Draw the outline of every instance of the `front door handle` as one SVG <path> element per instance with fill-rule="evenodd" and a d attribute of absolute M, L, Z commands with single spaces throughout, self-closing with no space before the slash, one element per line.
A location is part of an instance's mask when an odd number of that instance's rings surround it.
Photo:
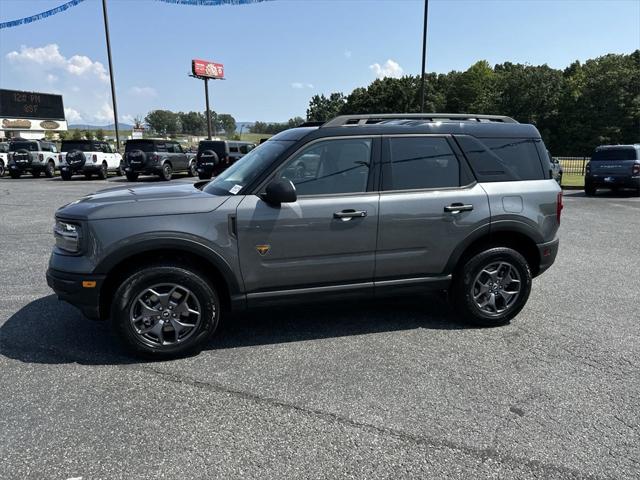
<path fill-rule="evenodd" d="M 456 213 L 463 211 L 472 211 L 473 209 L 473 205 L 471 204 L 453 203 L 451 205 L 443 207 L 445 212 Z"/>
<path fill-rule="evenodd" d="M 333 217 L 338 219 L 347 220 L 358 217 L 361 218 L 367 216 L 367 211 L 363 210 L 359 211 L 351 209 L 347 209 L 339 212 L 334 212 Z"/>

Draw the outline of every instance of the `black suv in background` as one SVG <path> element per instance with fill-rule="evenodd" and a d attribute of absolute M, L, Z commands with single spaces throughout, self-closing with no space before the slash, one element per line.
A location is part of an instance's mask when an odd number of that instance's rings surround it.
<path fill-rule="evenodd" d="M 256 145 L 250 142 L 234 141 L 212 140 L 199 141 L 197 156 L 197 171 L 200 179 L 209 179 L 213 176 L 216 176 L 252 150 Z"/>
<path fill-rule="evenodd" d="M 586 167 L 585 184 L 585 194 L 589 196 L 595 195 L 598 188 L 606 188 L 614 190 L 625 188 L 635 190 L 640 196 L 640 144 L 633 145 L 609 145 L 597 147 Z"/>
<path fill-rule="evenodd" d="M 15 179 L 19 178 L 22 174 L 29 173 L 34 177 L 39 177 L 43 172 L 48 179 L 54 177 L 56 168 L 59 166 L 58 152 L 54 143 L 42 140 L 15 140 L 10 143 L 8 157 L 9 163 L 8 167 L 11 178 Z"/>
<path fill-rule="evenodd" d="M 196 176 L 195 156 L 184 151 L 178 142 L 166 140 L 148 139 L 139 140 L 130 140 L 126 142 L 124 158 L 126 178 L 130 181 L 137 181 L 139 174 L 154 174 L 167 181 L 171 179 L 174 172 L 186 172 L 190 176 Z"/>

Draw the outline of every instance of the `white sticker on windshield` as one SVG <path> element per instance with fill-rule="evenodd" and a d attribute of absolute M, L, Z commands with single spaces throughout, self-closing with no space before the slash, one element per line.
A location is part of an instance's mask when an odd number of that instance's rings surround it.
<path fill-rule="evenodd" d="M 231 194 L 236 195 L 242 188 L 242 186 L 237 184 L 233 186 L 229 191 Z"/>

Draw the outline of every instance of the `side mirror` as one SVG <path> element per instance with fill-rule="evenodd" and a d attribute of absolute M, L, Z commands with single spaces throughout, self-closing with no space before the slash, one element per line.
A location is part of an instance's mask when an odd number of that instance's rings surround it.
<path fill-rule="evenodd" d="M 271 205 L 278 206 L 283 203 L 292 203 L 297 201 L 297 195 L 295 187 L 290 180 L 277 180 L 270 183 L 266 188 L 265 193 L 262 197 L 263 200 Z"/>

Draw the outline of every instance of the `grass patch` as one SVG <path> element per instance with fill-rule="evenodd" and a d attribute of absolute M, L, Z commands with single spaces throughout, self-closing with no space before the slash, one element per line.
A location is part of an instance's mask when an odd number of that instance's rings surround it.
<path fill-rule="evenodd" d="M 247 133 L 243 132 L 241 135 L 241 141 L 246 141 L 258 144 L 261 139 L 264 138 L 268 138 L 272 136 L 271 134 L 251 133 Z"/>
<path fill-rule="evenodd" d="M 584 187 L 584 176 L 580 175 L 576 175 L 564 174 L 562 180 L 562 187 Z"/>

